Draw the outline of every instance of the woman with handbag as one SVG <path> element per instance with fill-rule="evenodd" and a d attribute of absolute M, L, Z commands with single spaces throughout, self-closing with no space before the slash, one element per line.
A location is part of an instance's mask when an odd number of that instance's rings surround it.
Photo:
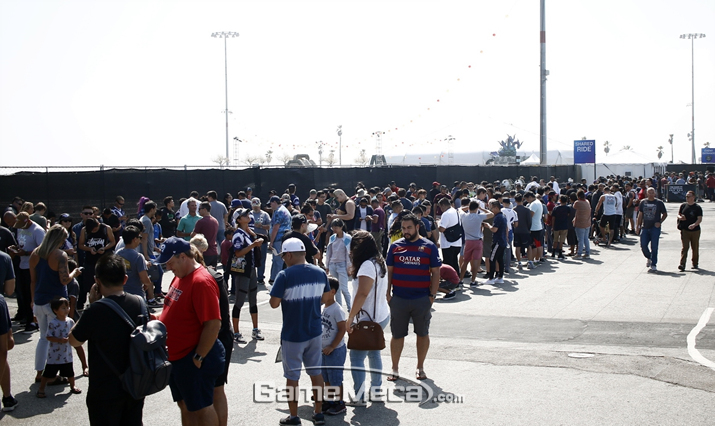
<path fill-rule="evenodd" d="M 358 398 L 352 405 L 361 406 L 366 405 L 366 399 L 371 395 L 370 390 L 379 388 L 382 384 L 382 367 L 381 350 L 385 348 L 384 335 L 383 331 L 389 322 L 390 316 L 389 307 L 387 303 L 387 279 L 385 262 L 371 233 L 366 231 L 358 231 L 353 235 L 350 247 L 350 256 L 352 263 L 350 275 L 353 280 L 351 289 L 352 299 L 352 307 L 347 320 L 349 338 L 348 342 L 355 392 Z M 365 360 L 367 356 L 371 375 L 370 388 L 362 390 L 366 378 L 365 369 Z"/>
<path fill-rule="evenodd" d="M 258 288 L 256 271 L 260 258 L 260 247 L 264 240 L 256 237 L 256 235 L 249 227 L 250 219 L 250 209 L 240 208 L 236 212 L 236 220 L 237 228 L 233 236 L 229 259 L 229 268 L 232 279 L 237 289 L 235 302 L 232 313 L 234 333 L 234 341 L 243 344 L 248 343 L 239 331 L 239 320 L 241 309 L 247 296 L 249 301 L 249 310 L 253 325 L 252 338 L 258 340 L 265 340 L 258 326 L 257 292 Z"/>

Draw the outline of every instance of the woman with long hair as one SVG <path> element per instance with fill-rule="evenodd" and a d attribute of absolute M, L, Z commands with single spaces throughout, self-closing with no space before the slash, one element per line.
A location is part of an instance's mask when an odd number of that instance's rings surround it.
<path fill-rule="evenodd" d="M 352 261 L 352 267 L 349 274 L 352 279 L 352 307 L 347 318 L 348 334 L 352 333 L 352 326 L 361 320 L 371 320 L 378 323 L 384 329 L 390 320 L 390 313 L 387 301 L 387 287 L 386 264 L 371 233 L 366 231 L 358 231 L 353 234 L 350 246 L 350 257 Z M 371 390 L 379 388 L 382 384 L 382 368 L 381 351 L 377 350 L 367 351 L 350 349 L 350 356 L 355 394 L 360 395 L 366 378 L 365 369 L 365 358 L 368 358 L 371 375 L 370 388 L 363 390 L 362 398 L 358 397 L 356 405 L 364 405 L 366 396 L 371 396 Z"/>
<path fill-rule="evenodd" d="M 51 300 L 57 296 L 68 298 L 67 285 L 75 278 L 81 274 L 81 269 L 77 268 L 70 272 L 68 266 L 68 256 L 62 249 L 68 237 L 68 233 L 64 226 L 57 224 L 52 226 L 45 236 L 41 244 L 32 253 L 30 257 L 31 294 L 34 305 L 33 312 L 36 317 L 40 332 L 35 355 L 36 382 L 39 382 L 48 356 L 49 342 L 46 338 L 49 322 L 56 317 L 50 306 Z"/>
<path fill-rule="evenodd" d="M 144 214 L 144 204 L 150 200 L 148 197 L 142 196 L 139 200 L 137 204 L 138 208 L 137 209 L 137 218 L 141 218 Z"/>

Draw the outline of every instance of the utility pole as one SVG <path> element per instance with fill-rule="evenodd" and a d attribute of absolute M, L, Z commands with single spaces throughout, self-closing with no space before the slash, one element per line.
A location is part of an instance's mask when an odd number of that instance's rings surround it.
<path fill-rule="evenodd" d="M 224 40 L 225 71 L 225 111 L 224 109 L 226 124 L 226 156 L 227 168 L 230 163 L 229 158 L 229 138 L 228 119 L 228 115 L 230 112 L 228 109 L 227 81 L 227 46 L 226 39 L 230 37 L 232 38 L 240 36 L 237 32 L 215 32 L 211 34 L 211 37 L 216 38 L 223 38 Z"/>
<path fill-rule="evenodd" d="M 692 126 L 691 131 L 688 135 L 691 141 L 691 147 L 692 153 L 691 160 L 691 164 L 696 164 L 695 143 L 695 132 L 694 95 L 694 40 L 697 38 L 704 38 L 705 34 L 691 34 L 686 34 L 680 35 L 680 39 L 691 39 L 691 58 L 692 70 L 691 74 L 692 82 Z"/>
<path fill-rule="evenodd" d="M 342 129 L 342 125 L 339 125 L 337 129 L 337 134 L 339 137 L 339 166 L 342 166 L 342 159 L 341 150 L 342 146 L 341 143 Z"/>
<path fill-rule="evenodd" d="M 673 143 L 673 134 L 670 134 L 669 141 L 668 141 L 671 146 L 671 164 L 675 163 L 674 162 L 674 158 Z"/>
<path fill-rule="evenodd" d="M 540 86 L 540 165 L 547 165 L 547 155 L 546 100 L 546 81 L 549 74 L 548 70 L 546 70 L 546 52 L 545 45 L 546 41 L 545 30 L 545 0 L 540 0 Z"/>

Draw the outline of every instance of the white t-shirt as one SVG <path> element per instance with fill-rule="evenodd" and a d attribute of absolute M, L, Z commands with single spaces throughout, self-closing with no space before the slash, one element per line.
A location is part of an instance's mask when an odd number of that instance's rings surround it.
<path fill-rule="evenodd" d="M 507 221 L 507 225 L 508 231 L 512 231 L 512 225 L 517 219 L 517 214 L 510 208 L 506 208 L 502 207 L 501 211 L 505 217 Z"/>
<path fill-rule="evenodd" d="M 609 194 L 602 195 L 603 201 L 603 207 L 604 209 L 603 214 L 607 216 L 611 216 L 617 214 L 616 206 L 617 200 L 616 196 Z"/>
<path fill-rule="evenodd" d="M 321 315 L 322 331 L 322 349 L 330 346 L 335 339 L 338 332 L 338 323 L 341 322 L 346 321 L 347 315 L 339 303 L 333 303 L 331 306 L 324 307 Z M 337 347 L 341 347 L 345 345 L 345 340 L 344 336 L 341 342 Z"/>
<path fill-rule="evenodd" d="M 450 208 L 442 214 L 439 224 L 439 227 L 443 227 L 446 229 L 459 223 L 459 216 L 457 210 L 453 208 Z M 439 242 L 441 248 L 456 247 L 461 247 L 462 243 L 462 239 L 458 239 L 453 242 L 448 242 L 444 236 L 444 233 L 440 232 Z"/>
<path fill-rule="evenodd" d="M 613 194 L 616 198 L 616 215 L 622 215 L 623 213 L 623 196 L 620 191 L 618 191 Z"/>
<path fill-rule="evenodd" d="M 552 189 L 556 192 L 557 195 L 560 195 L 560 187 L 557 181 L 552 181 L 554 182 L 551 182 Z"/>
<path fill-rule="evenodd" d="M 534 214 L 532 217 L 532 222 L 531 231 L 539 231 L 543 229 L 542 220 L 544 206 L 540 201 L 536 200 L 529 204 L 529 208 Z"/>
<path fill-rule="evenodd" d="M 361 218 L 365 218 L 367 215 L 367 208 L 358 207 L 358 208 L 360 211 L 360 216 Z M 367 230 L 367 221 L 365 220 L 361 220 L 360 223 L 360 229 L 363 230 Z"/>
<path fill-rule="evenodd" d="M 358 271 L 357 278 L 352 280 L 351 297 L 352 304 L 354 304 L 359 285 L 359 277 L 364 276 L 372 279 L 375 284 L 375 276 L 379 275 L 376 281 L 377 285 L 373 285 L 363 305 L 362 309 L 372 318 L 374 322 L 383 322 L 389 315 L 389 308 L 386 297 L 387 291 L 387 275 L 379 277 L 380 268 L 373 260 L 363 262 Z M 377 298 L 375 301 L 375 292 L 377 288 Z M 369 320 L 362 315 L 360 319 Z"/>

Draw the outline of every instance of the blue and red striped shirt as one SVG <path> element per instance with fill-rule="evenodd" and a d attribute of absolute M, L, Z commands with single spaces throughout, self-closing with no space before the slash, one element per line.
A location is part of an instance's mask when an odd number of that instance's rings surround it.
<path fill-rule="evenodd" d="M 416 241 L 410 242 L 402 238 L 393 243 L 390 247 L 386 260 L 387 265 L 392 267 L 392 281 L 393 295 L 407 299 L 413 299 L 430 296 L 431 268 L 440 267 L 442 263 L 436 245 L 432 242 L 424 238 L 420 238 Z"/>

